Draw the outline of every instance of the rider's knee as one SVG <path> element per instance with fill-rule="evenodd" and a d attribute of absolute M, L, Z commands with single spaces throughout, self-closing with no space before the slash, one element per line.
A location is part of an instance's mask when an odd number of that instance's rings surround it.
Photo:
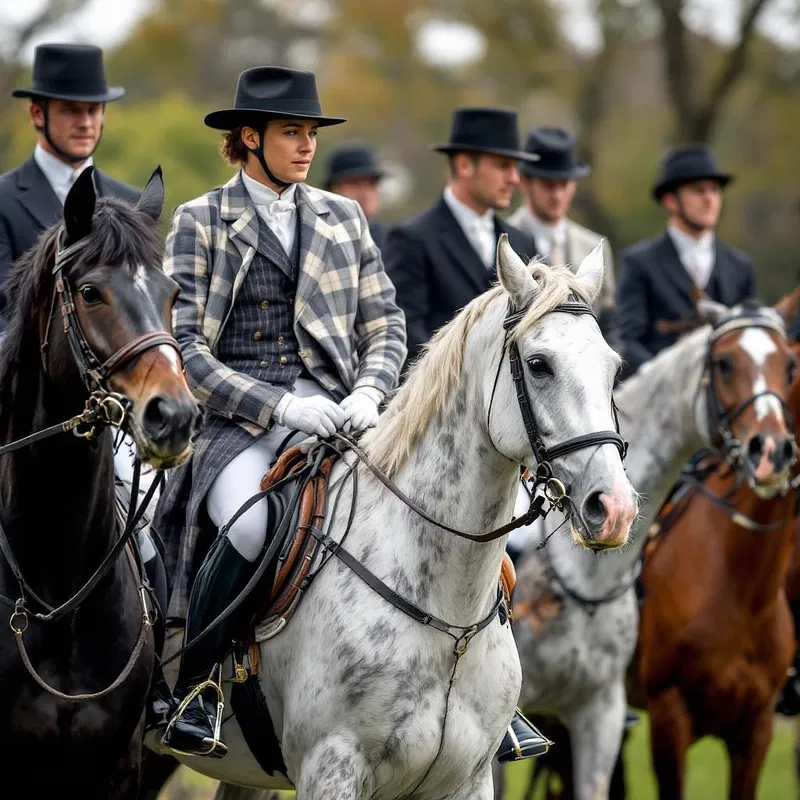
<path fill-rule="evenodd" d="M 249 561 L 255 561 L 264 546 L 268 519 L 268 506 L 265 498 L 249 509 L 233 523 L 227 533 L 230 542 L 240 555 Z"/>

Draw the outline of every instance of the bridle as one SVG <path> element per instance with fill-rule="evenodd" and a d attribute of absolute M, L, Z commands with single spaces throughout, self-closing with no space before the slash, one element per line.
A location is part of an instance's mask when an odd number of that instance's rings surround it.
<path fill-rule="evenodd" d="M 568 513 L 572 504 L 565 484 L 554 476 L 552 461 L 585 448 L 611 444 L 617 448 L 623 461 L 626 457 L 628 444 L 620 435 L 617 410 L 612 397 L 611 404 L 616 430 L 599 431 L 581 435 L 548 448 L 543 441 L 533 413 L 532 405 L 525 381 L 522 360 L 517 342 L 510 336 L 529 309 L 514 310 L 509 306 L 503 325 L 505 333 L 502 350 L 487 412 L 487 430 L 491 430 L 491 412 L 504 356 L 507 350 L 511 374 L 520 411 L 528 440 L 537 463 L 533 479 L 532 503 L 536 502 L 536 489 L 542 487 L 548 502 L 563 513 Z M 597 320 L 596 316 L 590 306 L 580 301 L 569 301 L 556 306 L 551 313 L 558 312 L 571 314 L 577 316 L 588 315 Z M 548 512 L 540 512 L 541 517 Z"/>
<path fill-rule="evenodd" d="M 154 331 L 142 334 L 125 344 L 104 361 L 100 360 L 87 340 L 78 317 L 65 267 L 84 250 L 88 243 L 87 237 L 65 247 L 62 242 L 66 232 L 64 228 L 58 234 L 53 271 L 55 282 L 41 350 L 42 367 L 45 375 L 49 374 L 48 358 L 50 329 L 58 302 L 61 312 L 63 327 L 73 358 L 89 395 L 81 414 L 0 447 L 0 455 L 8 454 L 60 433 L 70 432 L 88 440 L 94 439 L 100 430 L 111 426 L 124 430 L 131 421 L 129 414 L 131 404 L 128 398 L 110 390 L 108 382 L 111 376 L 146 351 L 162 345 L 173 347 L 182 362 L 180 347 L 174 337 L 164 331 Z M 23 641 L 31 617 L 42 623 L 55 622 L 76 611 L 110 570 L 131 539 L 151 499 L 163 481 L 163 471 L 153 482 L 138 508 L 133 498 L 137 497 L 141 462 L 136 458 L 130 504 L 121 535 L 98 568 L 72 597 L 58 607 L 53 607 L 41 598 L 25 580 L 2 525 L 0 523 L 0 551 L 19 585 L 20 595 L 16 602 L 0 594 L 0 599 L 14 608 L 9 623 L 26 669 L 39 686 L 60 699 L 75 702 L 99 699 L 118 688 L 131 673 L 141 653 L 153 622 L 151 607 L 156 608 L 141 560 L 131 556 L 137 562 L 140 581 L 138 592 L 142 608 L 142 624 L 139 636 L 125 667 L 112 684 L 99 692 L 68 695 L 55 689 L 45 682 L 32 665 Z M 43 610 L 34 611 L 28 605 L 31 599 Z"/>
<path fill-rule="evenodd" d="M 777 333 L 784 341 L 786 337 L 785 327 L 780 321 L 762 313 L 747 313 L 733 317 L 725 317 L 713 326 L 707 349 L 705 368 L 697 391 L 703 392 L 708 424 L 708 440 L 715 451 L 733 468 L 738 469 L 747 464 L 743 456 L 743 444 L 732 432 L 731 425 L 737 418 L 760 398 L 771 396 L 778 400 L 784 412 L 787 425 L 793 427 L 791 411 L 784 399 L 774 391 L 769 389 L 756 393 L 727 412 L 722 408 L 716 389 L 714 378 L 713 351 L 715 345 L 722 337 L 734 331 L 752 328 L 759 328 Z"/>
<path fill-rule="evenodd" d="M 90 394 L 97 391 L 109 394 L 108 381 L 111 376 L 147 350 L 163 345 L 171 346 L 182 359 L 180 347 L 172 335 L 164 331 L 153 331 L 140 335 L 124 345 L 103 362 L 98 358 L 86 339 L 77 314 L 69 281 L 64 274 L 64 268 L 87 246 L 88 238 L 84 238 L 66 247 L 62 247 L 62 239 L 66 232 L 63 228 L 58 237 L 53 273 L 55 282 L 45 334 L 41 348 L 43 364 L 47 373 L 46 361 L 49 344 L 49 331 L 55 312 L 56 300 L 60 306 L 64 330 L 76 365 L 80 371 L 83 382 Z"/>

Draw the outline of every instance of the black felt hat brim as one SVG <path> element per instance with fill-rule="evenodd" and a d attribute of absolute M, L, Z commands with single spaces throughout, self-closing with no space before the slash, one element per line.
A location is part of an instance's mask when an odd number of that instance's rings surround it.
<path fill-rule="evenodd" d="M 347 118 L 330 117 L 294 112 L 277 112 L 258 109 L 235 108 L 221 110 L 209 113 L 204 119 L 205 125 L 216 130 L 230 131 L 242 125 L 249 125 L 256 118 L 265 121 L 276 119 L 304 119 L 316 121 L 322 127 L 337 125 L 347 122 Z"/>
<path fill-rule="evenodd" d="M 12 96 L 17 98 L 46 99 L 53 99 L 76 102 L 97 103 L 101 103 L 112 102 L 121 98 L 125 93 L 125 89 L 121 87 L 109 87 L 106 93 L 102 94 L 91 94 L 87 95 L 42 91 L 31 88 L 25 89 L 16 89 L 12 91 Z"/>
<path fill-rule="evenodd" d="M 462 144 L 447 143 L 449 144 L 433 145 L 428 149 L 443 153 L 471 152 L 493 154 L 512 158 L 523 161 L 532 162 L 538 161 L 539 157 L 523 151 L 495 148 L 488 146 L 482 146 Z"/>
<path fill-rule="evenodd" d="M 700 174 L 668 180 L 660 183 L 655 186 L 652 191 L 652 196 L 659 202 L 664 195 L 679 188 L 680 186 L 702 180 L 717 180 L 723 188 L 734 180 L 734 176 L 726 173 L 709 173 L 707 174 Z"/>
<path fill-rule="evenodd" d="M 568 170 L 561 170 L 549 169 L 538 166 L 535 161 L 534 163 L 527 162 L 520 167 L 520 174 L 529 177 L 539 177 L 558 180 L 575 180 L 587 177 L 591 174 L 592 170 L 588 164 L 581 163 Z"/>

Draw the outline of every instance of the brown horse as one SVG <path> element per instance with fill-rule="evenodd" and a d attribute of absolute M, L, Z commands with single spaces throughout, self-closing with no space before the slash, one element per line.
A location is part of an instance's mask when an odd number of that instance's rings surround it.
<path fill-rule="evenodd" d="M 724 740 L 730 757 L 730 798 L 755 798 L 758 780 L 771 737 L 776 701 L 795 652 L 795 634 L 784 588 L 794 544 L 796 494 L 787 481 L 787 467 L 794 462 L 795 447 L 787 425 L 787 409 L 796 422 L 800 417 L 800 380 L 793 383 L 796 357 L 782 335 L 766 329 L 741 341 L 748 332 L 732 331 L 729 335 L 730 355 L 719 349 L 712 369 L 720 392 L 737 391 L 734 380 L 746 380 L 731 362 L 736 344 L 759 355 L 753 360 L 762 366 L 748 377 L 755 398 L 738 412 L 740 431 L 757 424 L 766 434 L 756 439 L 758 453 L 748 452 L 752 466 L 744 482 L 723 462 L 705 482 L 690 483 L 680 511 L 648 549 L 641 581 L 644 592 L 637 651 L 632 663 L 629 696 L 634 705 L 646 708 L 650 717 L 653 762 L 661 798 L 683 797 L 686 753 L 692 743 L 709 734 Z M 797 311 L 797 291 L 777 306 L 788 322 Z"/>

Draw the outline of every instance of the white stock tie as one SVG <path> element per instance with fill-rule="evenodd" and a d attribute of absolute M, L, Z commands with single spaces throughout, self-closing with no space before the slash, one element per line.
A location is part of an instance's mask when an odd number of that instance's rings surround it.
<path fill-rule="evenodd" d="M 294 202 L 279 199 L 271 202 L 268 207 L 270 215 L 276 215 L 289 212 L 294 211 L 296 207 Z"/>

